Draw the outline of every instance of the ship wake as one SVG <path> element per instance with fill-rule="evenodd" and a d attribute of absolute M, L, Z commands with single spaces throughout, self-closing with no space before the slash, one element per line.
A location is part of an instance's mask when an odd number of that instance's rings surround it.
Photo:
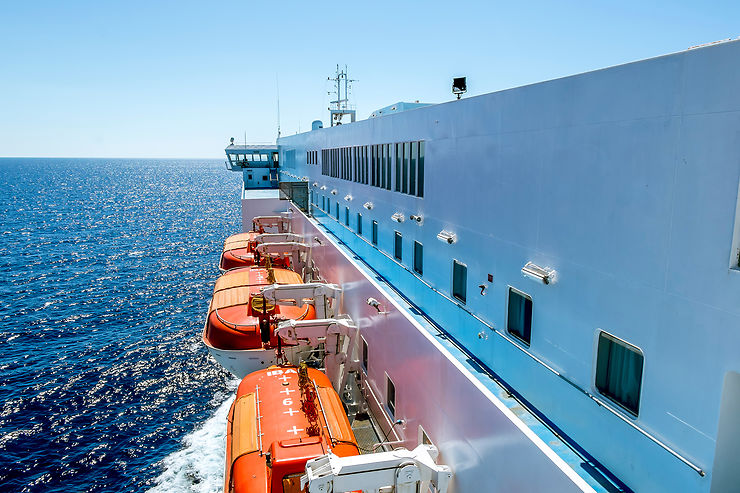
<path fill-rule="evenodd" d="M 226 421 L 228 412 L 234 398 L 233 394 L 222 403 L 213 415 L 209 418 L 197 429 L 183 438 L 181 448 L 164 458 L 161 463 L 164 470 L 155 480 L 156 485 L 148 491 L 152 493 L 162 493 L 174 491 L 196 493 L 210 493 L 221 492 L 223 487 L 226 435 Z M 233 387 L 235 388 L 238 381 L 235 381 Z"/>

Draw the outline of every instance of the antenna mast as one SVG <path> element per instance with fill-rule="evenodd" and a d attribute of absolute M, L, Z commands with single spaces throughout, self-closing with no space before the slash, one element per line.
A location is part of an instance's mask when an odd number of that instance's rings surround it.
<path fill-rule="evenodd" d="M 336 84 L 336 90 L 328 94 L 336 94 L 336 100 L 330 102 L 330 107 L 328 108 L 330 112 L 330 122 L 331 126 L 342 125 L 342 119 L 345 115 L 349 115 L 352 123 L 356 121 L 356 109 L 349 104 L 349 93 L 352 82 L 357 81 L 349 78 L 346 64 L 342 71 L 337 63 L 335 78 L 327 78 Z M 342 83 L 344 86 L 344 97 L 342 97 Z"/>
<path fill-rule="evenodd" d="M 277 104 L 277 138 L 279 139 L 281 135 L 280 122 L 280 113 L 279 92 L 279 80 L 277 72 L 276 75 L 276 82 Z"/>

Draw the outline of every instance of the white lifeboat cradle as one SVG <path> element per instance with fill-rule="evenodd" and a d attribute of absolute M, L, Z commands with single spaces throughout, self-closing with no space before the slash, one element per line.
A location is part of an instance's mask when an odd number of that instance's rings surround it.
<path fill-rule="evenodd" d="M 404 448 L 355 456 L 340 457 L 330 453 L 308 461 L 306 465 L 306 474 L 301 477 L 301 489 L 310 493 L 333 493 L 356 491 L 360 490 L 367 493 L 378 493 L 382 490 L 397 493 L 414 493 L 420 491 L 446 492 L 452 476 L 451 468 L 437 464 L 438 450 L 432 445 L 423 444 L 410 451 Z M 358 372 L 360 361 L 355 358 L 354 351 L 358 329 L 349 317 L 342 316 L 335 318 L 280 322 L 274 332 L 285 343 L 303 346 L 317 347 L 323 344 L 325 366 L 324 370 L 336 390 L 343 399 L 357 395 L 350 387 L 350 374 Z M 265 291 L 267 298 L 273 295 L 267 287 Z"/>

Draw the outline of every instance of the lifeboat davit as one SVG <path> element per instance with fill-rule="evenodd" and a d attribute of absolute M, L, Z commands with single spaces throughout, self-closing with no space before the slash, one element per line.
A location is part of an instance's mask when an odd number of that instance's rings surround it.
<path fill-rule="evenodd" d="M 340 457 L 359 455 L 359 449 L 339 396 L 332 387 L 330 380 L 320 371 L 303 366 L 299 368 L 292 366 L 273 366 L 247 375 L 239 385 L 236 398 L 229 412 L 227 430 L 225 484 L 224 492 L 275 493 L 301 493 L 300 477 L 305 473 L 306 461 L 331 452 Z"/>
<path fill-rule="evenodd" d="M 276 362 L 275 352 L 280 340 L 273 332 L 278 320 L 308 320 L 317 318 L 313 304 L 306 303 L 301 306 L 284 306 L 269 304 L 260 293 L 260 289 L 265 286 L 275 284 L 303 284 L 300 275 L 291 270 L 280 268 L 267 268 L 256 266 L 232 269 L 226 272 L 217 280 L 204 329 L 203 341 L 220 364 L 240 378 L 255 370 L 266 367 Z M 290 361 L 294 361 L 290 347 L 283 347 Z"/>

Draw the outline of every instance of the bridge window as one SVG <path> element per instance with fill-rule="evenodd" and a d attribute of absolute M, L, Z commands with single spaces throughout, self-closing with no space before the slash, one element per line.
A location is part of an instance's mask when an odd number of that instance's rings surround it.
<path fill-rule="evenodd" d="M 599 333 L 595 384 L 598 391 L 634 415 L 638 416 L 644 358 L 641 351 L 636 347 L 603 331 Z"/>
<path fill-rule="evenodd" d="M 466 265 L 456 260 L 453 260 L 452 292 L 452 296 L 465 303 L 466 301 L 467 267 Z"/>
<path fill-rule="evenodd" d="M 508 304 L 507 328 L 508 332 L 520 339 L 526 344 L 529 345 L 531 341 L 532 311 L 533 305 L 531 297 L 510 287 L 509 289 Z"/>
<path fill-rule="evenodd" d="M 371 240 L 373 245 L 377 246 L 378 244 L 378 225 L 377 221 L 373 220 L 372 222 L 371 233 Z"/>
<path fill-rule="evenodd" d="M 339 205 L 338 201 L 335 205 L 335 216 L 336 220 L 339 220 Z"/>
<path fill-rule="evenodd" d="M 350 212 L 349 207 L 346 207 L 345 210 L 345 225 L 348 226 L 349 226 L 349 222 Z"/>
<path fill-rule="evenodd" d="M 362 235 L 362 215 L 359 213 L 357 213 L 357 228 L 356 230 L 359 235 Z"/>

